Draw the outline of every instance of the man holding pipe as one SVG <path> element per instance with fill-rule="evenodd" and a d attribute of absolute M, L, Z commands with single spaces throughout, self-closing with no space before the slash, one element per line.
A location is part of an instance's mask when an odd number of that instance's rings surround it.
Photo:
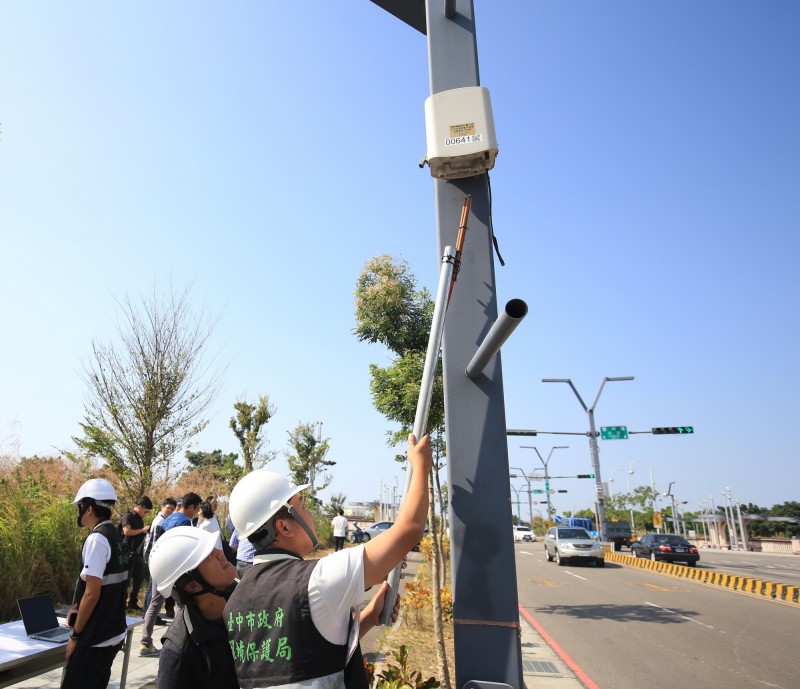
<path fill-rule="evenodd" d="M 293 684 L 331 689 L 367 689 L 367 680 L 358 643 L 359 635 L 379 622 L 388 585 L 384 582 L 379 592 L 359 615 L 364 590 L 380 583 L 422 537 L 428 510 L 427 482 L 431 467 L 430 437 L 426 434 L 418 443 L 412 434 L 409 438 L 408 457 L 413 470 L 410 485 L 393 527 L 365 544 L 336 552 L 317 561 L 302 560 L 318 546 L 312 513 L 304 506 L 301 492 L 309 485 L 293 486 L 282 476 L 264 469 L 253 471 L 240 481 L 231 493 L 230 512 L 235 526 L 256 548 L 253 566 L 247 570 L 225 607 L 224 617 L 239 684 L 242 689 Z"/>

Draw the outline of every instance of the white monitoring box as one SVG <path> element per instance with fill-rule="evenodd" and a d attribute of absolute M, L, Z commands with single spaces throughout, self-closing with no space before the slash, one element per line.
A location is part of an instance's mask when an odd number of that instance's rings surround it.
<path fill-rule="evenodd" d="M 425 161 L 430 165 L 431 176 L 441 179 L 457 179 L 481 174 L 493 168 L 498 151 L 489 92 L 486 88 L 477 86 L 454 89 L 433 94 L 425 100 L 427 151 Z"/>

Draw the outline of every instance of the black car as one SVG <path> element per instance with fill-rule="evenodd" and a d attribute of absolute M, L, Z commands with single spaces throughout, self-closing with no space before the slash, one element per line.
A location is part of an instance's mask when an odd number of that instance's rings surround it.
<path fill-rule="evenodd" d="M 637 558 L 649 558 L 654 561 L 683 562 L 691 567 L 695 567 L 700 558 L 697 548 L 681 536 L 666 534 L 648 534 L 630 545 L 632 555 Z"/>

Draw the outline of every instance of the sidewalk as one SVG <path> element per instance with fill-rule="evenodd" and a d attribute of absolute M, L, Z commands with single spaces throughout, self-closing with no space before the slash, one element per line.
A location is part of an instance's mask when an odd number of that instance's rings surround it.
<path fill-rule="evenodd" d="M 521 632 L 521 649 L 524 684 L 529 689 L 584 689 L 585 686 L 538 632 L 524 618 L 520 618 Z"/>
<path fill-rule="evenodd" d="M 525 619 L 521 617 L 521 641 L 523 672 L 525 685 L 530 689 L 584 689 L 584 685 L 559 657 L 543 638 Z M 142 632 L 141 625 L 135 628 L 132 638 L 132 644 L 127 676 L 126 689 L 155 689 L 158 666 L 158 657 L 139 657 L 138 652 Z M 14 689 L 58 689 L 62 677 L 60 669 L 27 680 L 14 685 Z M 115 661 L 108 687 L 112 689 L 119 689 L 123 658 L 123 654 L 119 653 Z M 156 627 L 154 636 L 155 646 L 160 647 L 160 639 L 167 627 Z M 370 647 L 372 640 L 365 639 L 365 653 L 376 650 Z M 375 642 L 380 634 L 375 634 Z"/>

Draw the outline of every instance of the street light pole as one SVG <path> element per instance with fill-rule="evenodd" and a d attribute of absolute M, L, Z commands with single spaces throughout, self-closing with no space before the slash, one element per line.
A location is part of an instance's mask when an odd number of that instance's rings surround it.
<path fill-rule="evenodd" d="M 737 498 L 736 503 L 737 509 L 742 540 L 742 548 L 745 552 L 748 551 L 748 547 L 746 533 L 743 520 L 742 518 L 741 505 L 740 501 Z"/>
<path fill-rule="evenodd" d="M 605 377 L 601 385 L 593 404 L 588 408 L 570 379 L 541 379 L 546 383 L 565 383 L 569 385 L 589 418 L 589 433 L 588 433 L 593 470 L 595 475 L 595 485 L 598 523 L 597 528 L 603 541 L 607 540 L 607 528 L 605 522 L 605 514 L 604 499 L 599 461 L 599 451 L 597 440 L 598 435 L 595 426 L 594 412 L 606 382 L 631 381 L 635 379 L 632 375 L 623 377 Z"/>
<path fill-rule="evenodd" d="M 524 470 L 518 467 L 508 467 L 516 471 L 520 471 L 522 477 L 526 482 L 528 486 L 528 491 L 529 511 L 531 527 L 532 528 L 533 517 L 533 513 L 531 493 L 531 486 L 529 477 L 525 474 Z"/>
<path fill-rule="evenodd" d="M 555 449 L 568 449 L 569 446 L 556 446 L 552 447 L 548 455 L 547 460 L 544 460 L 537 447 L 533 446 L 520 446 L 521 448 L 534 449 L 544 468 L 545 490 L 547 505 L 548 522 L 552 521 L 553 512 L 550 495 L 550 476 L 548 470 L 548 465 L 551 457 Z"/>
<path fill-rule="evenodd" d="M 668 490 L 662 496 L 670 498 L 670 505 L 672 513 L 673 527 L 673 533 L 677 534 L 677 522 L 675 516 L 676 512 L 674 504 L 675 499 L 671 492 L 673 484 L 677 483 L 673 481 L 669 483 Z"/>
<path fill-rule="evenodd" d="M 716 507 L 714 501 L 714 496 L 713 492 L 709 494 L 709 498 L 711 503 L 711 512 L 713 516 L 713 527 L 714 539 L 716 547 L 721 547 L 721 535 L 718 524 L 717 519 Z"/>
<path fill-rule="evenodd" d="M 726 514 L 729 514 L 729 526 L 733 539 L 733 546 L 735 550 L 739 550 L 739 545 L 737 533 L 737 528 L 735 518 L 733 511 L 733 506 L 731 498 L 730 488 L 726 486 L 726 489 L 722 491 L 722 494 L 725 499 Z"/>
<path fill-rule="evenodd" d="M 516 495 L 517 498 L 516 503 L 517 510 L 518 524 L 521 520 L 520 507 L 521 502 L 520 499 L 520 492 L 513 484 L 509 485 Z"/>

